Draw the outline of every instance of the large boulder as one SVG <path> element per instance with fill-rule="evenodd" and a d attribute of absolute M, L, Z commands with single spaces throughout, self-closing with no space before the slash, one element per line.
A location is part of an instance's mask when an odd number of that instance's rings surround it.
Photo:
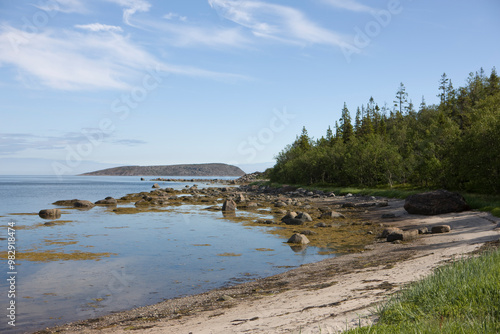
<path fill-rule="evenodd" d="M 405 199 L 404 209 L 411 214 L 432 215 L 436 215 L 454 212 L 460 212 L 470 210 L 469 206 L 460 194 L 443 190 L 437 190 L 435 191 L 412 195 Z"/>
<path fill-rule="evenodd" d="M 39 211 L 39 216 L 44 219 L 57 219 L 61 217 L 61 213 L 60 209 L 45 209 Z"/>
<path fill-rule="evenodd" d="M 227 199 L 223 204 L 222 209 L 222 211 L 235 211 L 237 207 L 236 203 L 231 199 Z"/>

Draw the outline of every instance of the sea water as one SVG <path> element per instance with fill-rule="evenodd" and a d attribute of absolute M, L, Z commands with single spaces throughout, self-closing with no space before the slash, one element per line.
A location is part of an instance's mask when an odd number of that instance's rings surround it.
<path fill-rule="evenodd" d="M 9 297 L 8 262 L 4 258 L 0 262 L 0 270 L 5 278 L 0 281 L 0 302 L 5 314 L 0 317 L 0 333 L 23 333 L 72 321 L 96 317 L 105 314 L 160 302 L 166 299 L 193 294 L 255 278 L 270 276 L 300 265 L 325 259 L 325 255 L 318 255 L 319 248 L 309 247 L 298 253 L 292 250 L 281 237 L 267 233 L 265 227 L 249 227 L 224 218 L 221 212 L 208 211 L 197 205 L 185 205 L 168 208 L 163 212 L 148 212 L 118 215 L 105 207 L 95 207 L 87 211 L 61 208 L 63 213 L 54 225 L 44 225 L 48 220 L 41 219 L 37 214 L 40 209 L 56 208 L 52 203 L 58 200 L 77 198 L 94 202 L 109 196 L 119 198 L 127 194 L 150 191 L 155 181 L 140 181 L 140 177 L 70 176 L 59 179 L 53 176 L 0 176 L 0 252 L 6 252 L 8 247 L 8 227 L 14 226 L 16 254 L 27 252 L 34 254 L 98 254 L 94 259 L 49 260 L 44 258 L 16 261 L 15 298 Z M 160 182 L 161 187 L 180 189 L 195 183 L 178 181 L 174 182 Z M 9 302 L 15 301 L 15 327 L 8 324 Z M 265 213 L 253 214 L 238 211 L 236 215 L 247 215 L 249 220 L 272 217 Z M 215 185 L 197 181 L 198 188 Z"/>

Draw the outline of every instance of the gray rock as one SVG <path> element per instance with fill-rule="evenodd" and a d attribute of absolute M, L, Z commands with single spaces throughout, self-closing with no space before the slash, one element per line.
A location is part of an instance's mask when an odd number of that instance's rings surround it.
<path fill-rule="evenodd" d="M 98 205 L 117 205 L 117 200 L 112 197 L 106 197 L 105 199 L 96 201 L 95 204 Z"/>
<path fill-rule="evenodd" d="M 420 235 L 421 234 L 427 234 L 428 232 L 428 228 L 426 227 L 422 227 L 418 229 Z"/>
<path fill-rule="evenodd" d="M 244 195 L 240 193 L 238 194 L 237 194 L 235 199 L 236 203 L 241 203 L 246 201 L 246 199 Z"/>
<path fill-rule="evenodd" d="M 289 219 L 297 218 L 297 213 L 293 211 L 288 211 L 285 216 L 281 219 L 283 221 Z"/>
<path fill-rule="evenodd" d="M 388 227 L 383 230 L 381 234 L 381 238 L 387 238 L 388 235 L 394 232 L 400 233 L 404 232 L 400 229 L 395 227 Z"/>
<path fill-rule="evenodd" d="M 296 233 L 294 234 L 293 234 L 287 242 L 287 243 L 300 244 L 304 245 L 309 243 L 310 242 L 306 236 L 302 234 Z"/>
<path fill-rule="evenodd" d="M 151 187 L 154 188 L 160 188 L 159 184 L 157 183 L 156 183 Z"/>
<path fill-rule="evenodd" d="M 205 210 L 216 211 L 220 211 L 221 209 L 221 207 L 217 206 L 210 206 L 203 209 Z"/>
<path fill-rule="evenodd" d="M 396 215 L 393 213 L 386 213 L 388 214 L 383 214 L 381 217 L 381 218 L 386 219 L 392 218 L 396 218 Z"/>
<path fill-rule="evenodd" d="M 305 220 L 307 222 L 312 222 L 313 220 L 311 216 L 308 213 L 302 212 L 300 213 L 296 216 L 296 218 Z"/>
<path fill-rule="evenodd" d="M 305 220 L 296 218 L 287 218 L 282 220 L 285 224 L 290 225 L 303 225 L 305 222 Z"/>
<path fill-rule="evenodd" d="M 286 203 L 282 201 L 279 201 L 275 203 L 275 207 L 286 207 L 287 205 Z"/>
<path fill-rule="evenodd" d="M 321 214 L 321 218 L 328 218 L 326 219 L 335 218 L 344 218 L 346 217 L 342 214 L 334 211 L 328 211 Z"/>
<path fill-rule="evenodd" d="M 455 212 L 460 212 L 470 210 L 469 206 L 460 194 L 443 190 L 437 190 L 435 191 L 412 195 L 405 199 L 404 209 L 410 214 L 433 215 Z"/>
<path fill-rule="evenodd" d="M 447 233 L 451 231 L 451 227 L 448 225 L 437 225 L 432 227 L 431 230 L 432 233 Z"/>
<path fill-rule="evenodd" d="M 406 241 L 412 240 L 416 238 L 419 234 L 417 229 L 416 229 L 411 230 L 398 232 L 394 232 L 390 233 L 387 237 L 387 242 L 392 242 L 397 240 Z"/>
<path fill-rule="evenodd" d="M 237 207 L 236 203 L 231 199 L 227 199 L 223 204 L 222 209 L 222 211 L 235 211 Z"/>
<path fill-rule="evenodd" d="M 315 225 L 314 227 L 320 228 L 329 227 L 331 227 L 323 222 L 321 222 L 316 224 Z"/>
<path fill-rule="evenodd" d="M 44 219 L 57 219 L 61 217 L 61 213 L 60 209 L 45 209 L 39 211 L 39 217 L 43 218 Z"/>
<path fill-rule="evenodd" d="M 146 200 L 147 199 L 141 199 L 133 204 L 136 206 L 150 206 L 151 204 L 151 202 Z"/>
<path fill-rule="evenodd" d="M 70 200 L 59 200 L 51 204 L 61 206 L 69 206 L 73 207 L 73 204 L 78 201 L 80 201 L 77 199 L 74 199 Z"/>
<path fill-rule="evenodd" d="M 307 236 L 310 235 L 312 235 L 316 234 L 318 233 L 310 230 L 304 230 L 299 233 Z"/>
<path fill-rule="evenodd" d="M 77 208 L 88 209 L 92 208 L 96 205 L 95 204 L 87 200 L 79 200 L 73 203 L 73 207 Z"/>

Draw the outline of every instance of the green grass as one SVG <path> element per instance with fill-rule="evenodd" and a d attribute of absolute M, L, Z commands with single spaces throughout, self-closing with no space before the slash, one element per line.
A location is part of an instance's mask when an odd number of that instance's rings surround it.
<path fill-rule="evenodd" d="M 437 269 L 433 274 L 396 294 L 384 305 L 377 310 L 380 319 L 377 324 L 367 327 L 358 328 L 345 332 L 350 334 L 377 333 L 500 333 L 500 251 L 496 250 L 482 255 L 476 258 L 462 259 Z"/>

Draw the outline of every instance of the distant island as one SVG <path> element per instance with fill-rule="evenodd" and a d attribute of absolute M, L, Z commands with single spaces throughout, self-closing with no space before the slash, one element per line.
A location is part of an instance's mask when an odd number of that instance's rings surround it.
<path fill-rule="evenodd" d="M 246 173 L 238 167 L 231 165 L 219 163 L 208 163 L 206 164 L 187 164 L 171 165 L 149 166 L 127 166 L 111 168 L 85 173 L 80 175 L 87 176 L 241 176 Z"/>

